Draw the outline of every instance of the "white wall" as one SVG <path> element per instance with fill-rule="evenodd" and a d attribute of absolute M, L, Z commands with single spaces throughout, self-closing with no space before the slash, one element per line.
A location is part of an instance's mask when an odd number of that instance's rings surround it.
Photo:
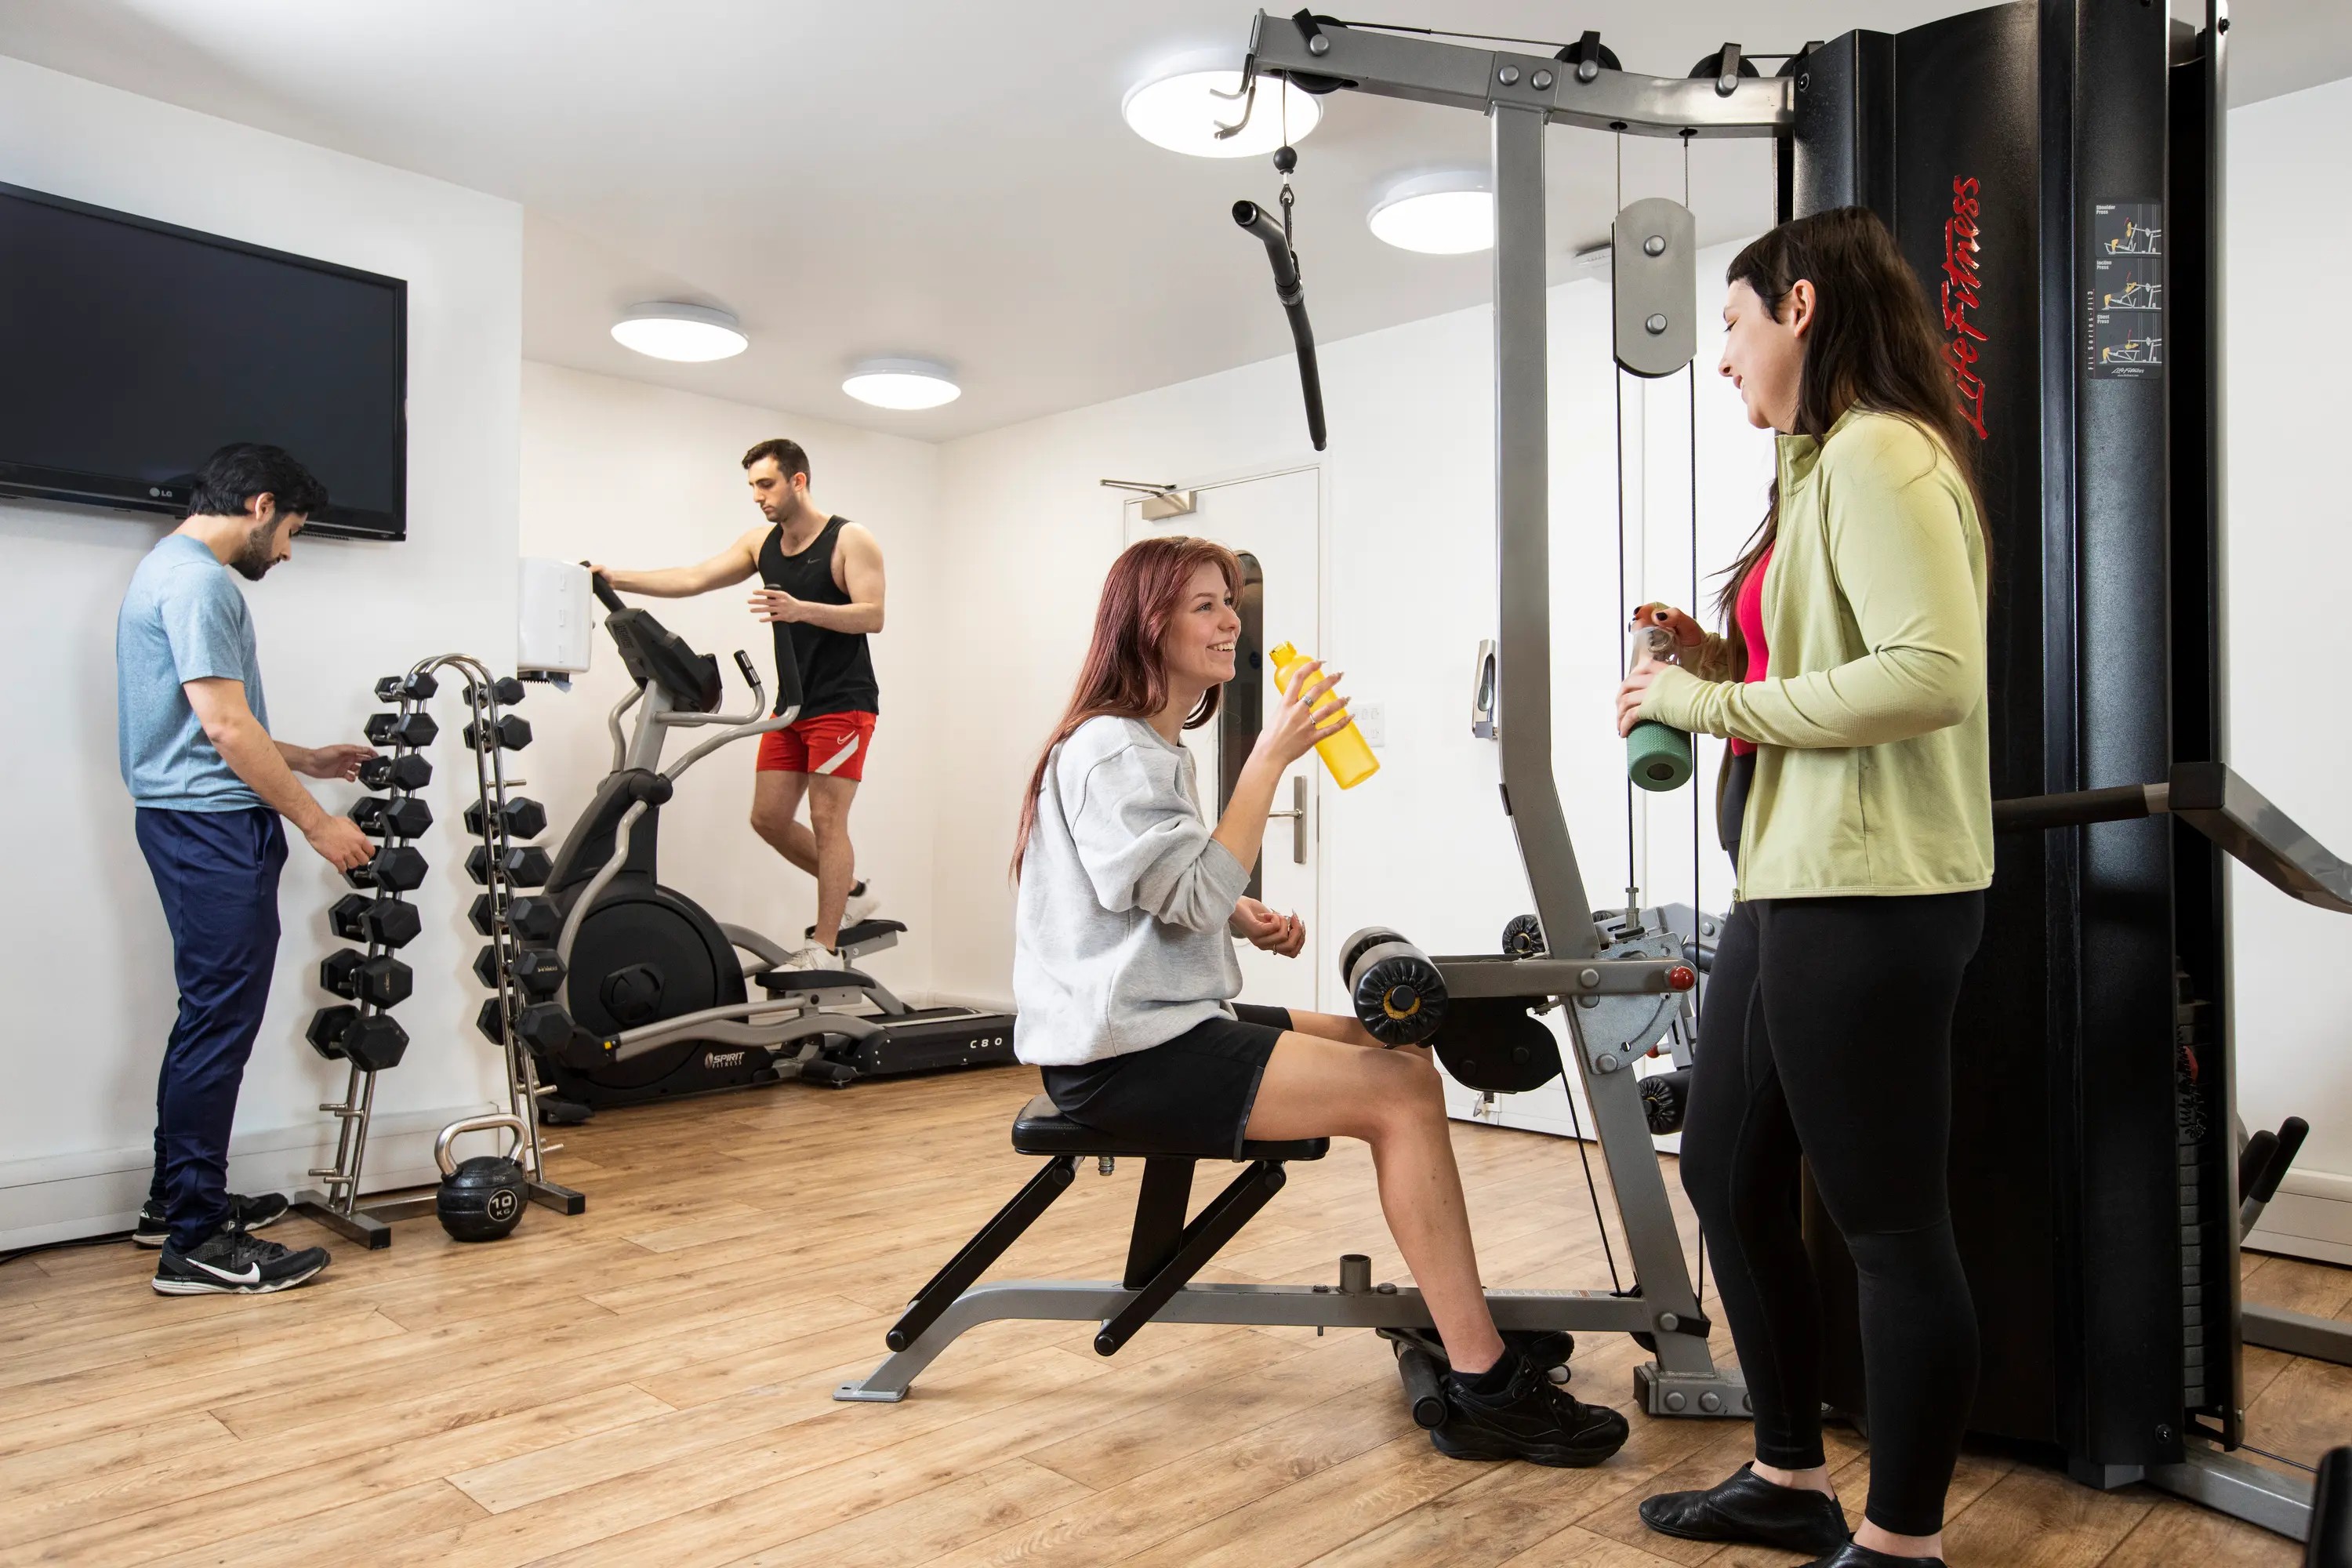
<path fill-rule="evenodd" d="M 1495 631 L 1490 312 L 1483 307 L 1321 346 L 1329 417 L 1327 656 L 1359 699 L 1385 704 L 1387 740 L 1379 778 L 1349 794 L 1321 789 L 1330 931 L 1387 921 L 1435 950 L 1482 951 L 1530 903 L 1496 788 L 1494 748 L 1467 732 L 1475 642 Z M 935 943 L 940 986 L 1000 998 L 1009 991 L 1011 904 L 1005 868 L 1022 784 L 1076 675 L 1103 574 L 1120 545 L 1120 500 L 1096 484 L 1102 477 L 1187 482 L 1309 461 L 1294 363 L 1286 358 L 949 444 L 941 479 L 955 525 L 941 537 L 941 566 L 956 590 L 940 606 L 947 637 L 993 656 L 944 669 L 941 733 L 961 782 L 938 811 L 939 907 L 958 911 Z M 1612 723 L 1622 608 L 1652 595 L 1689 601 L 1688 384 L 1626 382 L 1631 510 L 1639 516 L 1647 476 L 1650 553 L 1633 528 L 1626 598 L 1617 592 L 1616 493 L 1607 457 L 1616 432 L 1605 284 L 1581 280 L 1552 290 L 1553 568 L 1556 773 L 1595 905 L 1622 900 L 1625 876 L 1623 754 Z M 1708 570 L 1730 559 L 1760 514 L 1771 462 L 1769 438 L 1746 427 L 1731 389 L 1712 374 L 1717 342 L 1701 334 L 1699 555 Z M 1645 891 L 1652 900 L 1690 896 L 1688 791 L 1654 805 Z M 1704 836 L 1707 901 L 1727 900 L 1730 879 L 1709 826 Z M 1719 278 L 1728 247 L 1702 258 L 1701 274 Z M 1638 434 L 1645 408 L 1653 429 L 1647 463 Z"/>
<path fill-rule="evenodd" d="M 532 363 L 522 367 L 522 553 L 636 568 L 700 562 L 764 520 L 751 500 L 740 458 L 757 440 L 787 435 L 809 450 L 814 499 L 871 530 L 885 550 L 887 628 L 870 644 L 883 696 L 871 763 L 850 823 L 862 870 L 886 902 L 882 913 L 911 926 L 898 946 L 868 961 L 877 976 L 903 994 L 931 990 L 932 839 L 937 803 L 954 792 L 936 765 L 932 726 L 945 648 L 932 635 L 946 579 L 939 563 L 939 448 L 927 443 L 856 430 L 757 407 Z M 662 819 L 662 879 L 730 923 L 750 925 L 793 947 L 814 917 L 814 882 L 768 848 L 748 826 L 756 741 L 745 741 L 706 758 L 684 776 Z M 605 714 L 630 687 L 599 618 L 591 671 L 567 694 L 534 688 L 529 793 L 550 807 L 556 841 L 612 764 Z M 643 601 L 670 630 L 720 659 L 731 711 L 750 701 L 730 654 L 747 649 L 773 694 L 772 631 L 748 614 L 749 584 L 687 601 Z M 688 731 L 667 752 L 673 759 L 698 737 Z"/>
<path fill-rule="evenodd" d="M 0 58 L 0 180 L 408 279 L 409 540 L 397 545 L 308 541 L 262 584 L 249 586 L 272 721 L 282 737 L 305 743 L 359 739 L 374 677 L 453 647 L 511 662 L 521 213 L 511 204 Z M 132 810 L 117 772 L 112 634 L 117 603 L 132 568 L 169 524 L 120 513 L 0 500 L 0 533 L 16 587 L 0 627 L 0 668 L 8 670 L 13 745 L 0 772 L 0 855 L 16 889 L 0 912 L 0 985 L 8 996 L 8 1093 L 0 1099 L 0 1247 L 128 1222 L 148 1182 L 156 1072 L 174 1005 L 168 931 L 132 832 Z M 494 1097 L 497 1063 L 469 1026 L 479 995 L 465 968 L 478 942 L 459 912 L 472 889 L 456 868 L 458 766 L 454 741 L 436 754 L 434 878 L 419 894 L 427 930 L 403 955 L 415 967 L 417 992 L 397 1013 L 415 1042 L 404 1065 L 382 1079 L 372 1171 L 384 1181 L 417 1180 L 430 1165 L 418 1132 Z M 283 882 L 284 938 L 269 1009 L 244 1084 L 230 1179 L 247 1190 L 291 1186 L 319 1156 L 320 1100 L 340 1094 L 342 1079 L 301 1041 L 310 1011 L 326 1001 L 312 973 L 333 942 L 322 911 L 345 888 L 298 838 Z M 347 805 L 356 786 L 320 785 L 322 798 Z"/>
<path fill-rule="evenodd" d="M 2295 679 L 2274 654 L 2276 628 L 2332 626 L 2342 584 L 2352 582 L 2352 510 L 2343 479 L 2344 409 L 2333 313 L 2314 314 L 2342 257 L 2352 253 L 2352 161 L 2344 129 L 2352 120 L 2352 79 L 2236 110 L 2230 115 L 2228 300 L 2230 760 L 2246 779 L 2334 851 L 2352 856 L 2352 723 L 2336 679 Z M 2352 1262 L 2352 921 L 2290 900 L 2243 869 L 2233 872 L 2235 1000 L 2241 1113 L 2250 1126 L 2276 1126 L 2287 1114 L 2305 1116 L 2313 1131 L 2284 1197 L 2266 1214 L 2262 1243 Z"/>

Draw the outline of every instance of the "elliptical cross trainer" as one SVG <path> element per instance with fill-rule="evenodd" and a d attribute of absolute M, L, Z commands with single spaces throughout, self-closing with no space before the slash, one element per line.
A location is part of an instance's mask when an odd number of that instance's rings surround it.
<path fill-rule="evenodd" d="M 745 713 L 720 714 L 723 688 L 717 658 L 699 652 L 595 577 L 592 586 L 610 613 L 604 624 L 635 686 L 608 716 L 614 763 L 560 848 L 537 919 L 562 964 L 570 1037 L 541 1053 L 553 1094 L 542 1109 L 548 1121 L 576 1120 L 598 1108 L 796 1079 L 843 1088 L 857 1078 L 1013 1062 L 1013 1017 L 961 1007 L 911 1008 L 876 979 L 848 964 L 896 944 L 902 922 L 871 919 L 841 931 L 839 970 L 782 970 L 787 951 L 755 930 L 719 921 L 690 899 L 657 879 L 658 813 L 682 773 L 721 746 L 790 725 L 801 709 L 798 668 L 788 659 L 779 670 L 780 700 L 770 715 L 757 670 L 740 649 L 734 656 L 753 699 Z M 670 728 L 724 726 L 665 769 L 660 756 Z M 623 717 L 636 708 L 634 728 L 625 736 Z"/>

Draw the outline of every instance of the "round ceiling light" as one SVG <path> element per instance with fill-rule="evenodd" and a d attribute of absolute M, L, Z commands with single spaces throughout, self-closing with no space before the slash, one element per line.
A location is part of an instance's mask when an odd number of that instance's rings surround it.
<path fill-rule="evenodd" d="M 731 357 L 747 350 L 749 342 L 734 315 L 723 310 L 673 302 L 651 302 L 632 307 L 611 329 L 613 338 L 625 347 L 648 356 L 674 362 L 701 363 Z"/>
<path fill-rule="evenodd" d="M 1392 187 L 1369 214 L 1369 225 L 1377 238 L 1398 247 L 1427 254 L 1459 255 L 1492 248 L 1495 242 L 1495 205 L 1484 174 L 1465 172 L 1426 175 L 1406 180 Z"/>
<path fill-rule="evenodd" d="M 1270 153 L 1283 142 L 1286 123 L 1290 142 L 1300 142 L 1315 129 L 1320 115 L 1319 100 L 1286 81 L 1263 77 L 1246 124 L 1234 135 L 1220 140 L 1215 133 L 1219 124 L 1233 124 L 1244 114 L 1240 70 L 1231 68 L 1200 68 L 1195 61 L 1165 66 L 1160 74 L 1129 89 L 1122 104 L 1122 114 L 1132 130 L 1156 146 L 1193 156 L 1228 158 Z"/>
<path fill-rule="evenodd" d="M 887 358 L 865 361 L 855 366 L 842 384 L 844 393 L 870 405 L 893 410 L 920 410 L 940 406 L 960 397 L 961 390 L 945 365 L 921 359 Z"/>

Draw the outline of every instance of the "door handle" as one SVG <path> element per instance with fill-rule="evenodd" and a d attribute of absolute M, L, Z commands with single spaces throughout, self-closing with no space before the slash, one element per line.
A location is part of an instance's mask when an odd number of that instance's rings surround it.
<path fill-rule="evenodd" d="M 1489 740 L 1496 738 L 1496 643 L 1492 639 L 1482 639 L 1478 645 L 1472 706 L 1472 734 L 1475 739 Z"/>
<path fill-rule="evenodd" d="M 1304 866 L 1307 863 L 1308 833 L 1306 777 L 1301 773 L 1291 775 L 1293 804 L 1290 809 L 1269 811 L 1268 822 L 1287 817 L 1292 823 L 1294 863 Z"/>

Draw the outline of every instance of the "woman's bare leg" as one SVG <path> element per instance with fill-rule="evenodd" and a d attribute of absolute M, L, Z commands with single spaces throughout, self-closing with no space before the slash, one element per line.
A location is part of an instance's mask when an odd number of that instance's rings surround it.
<path fill-rule="evenodd" d="M 1370 1146 L 1388 1227 L 1422 1292 L 1454 1369 L 1468 1376 L 1490 1369 L 1504 1349 L 1485 1300 L 1436 1068 L 1423 1047 L 1381 1048 L 1351 1020 L 1294 1014 L 1294 1029 L 1283 1033 L 1268 1062 L 1247 1127 L 1248 1137 L 1265 1141 L 1338 1136 L 1358 1138 Z"/>

